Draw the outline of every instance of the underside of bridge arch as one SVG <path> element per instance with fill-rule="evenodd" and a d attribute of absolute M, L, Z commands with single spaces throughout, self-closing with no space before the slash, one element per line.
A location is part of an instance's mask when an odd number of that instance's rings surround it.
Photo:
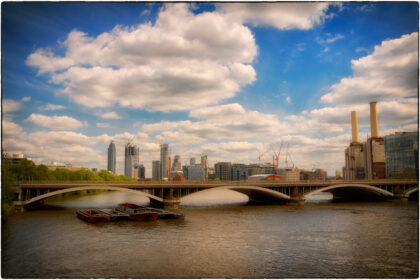
<path fill-rule="evenodd" d="M 142 195 L 149 198 L 151 203 L 160 204 L 162 203 L 163 199 L 159 197 L 150 194 L 142 191 L 125 188 L 120 187 L 106 186 L 87 186 L 85 187 L 78 187 L 59 190 L 46 193 L 31 198 L 25 201 L 21 201 L 20 205 L 21 204 L 25 206 L 34 205 L 38 204 L 46 199 L 62 194 L 80 191 L 91 190 L 108 190 L 119 191 L 138 195 Z"/>
<path fill-rule="evenodd" d="M 419 201 L 419 194 L 418 187 L 417 189 L 413 191 L 408 194 L 408 199 L 411 200 L 415 201 Z"/>
<path fill-rule="evenodd" d="M 332 186 L 320 189 L 310 193 L 306 194 L 305 197 L 306 198 L 316 193 L 323 192 L 330 192 L 333 196 L 333 201 L 376 201 L 387 200 L 393 197 L 393 194 L 389 192 L 376 187 L 365 185 L 339 185 L 337 186 Z"/>
<path fill-rule="evenodd" d="M 257 187 L 229 187 L 228 189 L 242 193 L 248 196 L 249 200 L 248 204 L 283 204 L 289 201 L 291 199 L 288 195 L 275 191 L 268 189 Z"/>

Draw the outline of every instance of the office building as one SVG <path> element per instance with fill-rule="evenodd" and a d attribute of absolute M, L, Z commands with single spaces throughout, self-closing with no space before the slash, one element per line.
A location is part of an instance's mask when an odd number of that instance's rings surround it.
<path fill-rule="evenodd" d="M 205 169 L 205 179 L 207 182 L 208 178 L 208 162 L 207 155 L 203 155 L 205 156 L 201 156 L 201 165 L 203 165 Z"/>
<path fill-rule="evenodd" d="M 116 172 L 116 147 L 114 142 L 112 140 L 108 148 L 108 161 L 107 170 L 112 173 L 115 174 Z"/>
<path fill-rule="evenodd" d="M 124 175 L 128 177 L 134 178 L 138 178 L 138 174 L 139 156 L 139 148 L 135 145 L 129 142 L 128 142 L 125 147 L 125 170 Z"/>
<path fill-rule="evenodd" d="M 169 177 L 169 148 L 168 144 L 161 144 L 160 147 L 160 179 L 164 179 L 164 178 L 168 179 Z"/>
<path fill-rule="evenodd" d="M 304 170 L 300 170 L 300 180 L 322 180 L 322 181 L 327 179 L 327 172 L 322 169 L 315 169 L 310 171 Z"/>
<path fill-rule="evenodd" d="M 160 174 L 160 161 L 153 161 L 152 164 L 152 180 L 159 181 L 161 177 Z"/>
<path fill-rule="evenodd" d="M 195 164 L 197 165 L 191 165 L 187 166 L 188 174 L 188 178 L 187 176 L 188 181 L 206 181 L 205 168 L 204 166 L 200 164 Z"/>
<path fill-rule="evenodd" d="M 418 131 L 415 132 L 398 132 L 392 135 L 385 136 L 384 139 L 385 150 L 386 166 L 386 178 L 418 178 Z"/>
<path fill-rule="evenodd" d="M 231 169 L 232 165 L 231 162 L 220 162 L 215 164 L 215 168 L 216 178 L 217 178 L 223 181 L 224 180 L 231 180 Z"/>

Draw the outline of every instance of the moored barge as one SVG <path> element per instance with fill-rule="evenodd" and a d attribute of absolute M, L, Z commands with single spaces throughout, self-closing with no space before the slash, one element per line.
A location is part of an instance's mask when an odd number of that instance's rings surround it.
<path fill-rule="evenodd" d="M 82 210 L 78 210 L 76 213 L 78 218 L 90 223 L 103 222 L 108 222 L 111 220 L 110 215 L 100 210 L 92 209 L 84 209 Z"/>

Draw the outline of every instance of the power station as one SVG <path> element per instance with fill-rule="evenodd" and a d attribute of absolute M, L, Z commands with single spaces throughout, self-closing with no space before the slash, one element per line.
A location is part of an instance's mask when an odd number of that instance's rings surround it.
<path fill-rule="evenodd" d="M 343 171 L 344 179 L 352 180 L 359 179 L 383 179 L 386 177 L 385 168 L 385 157 L 384 138 L 379 136 L 378 120 L 376 106 L 377 102 L 370 102 L 370 113 L 371 135 L 364 143 L 359 142 L 357 112 L 352 110 L 351 114 L 352 134 L 352 140 L 349 146 L 345 150 L 345 166 Z"/>

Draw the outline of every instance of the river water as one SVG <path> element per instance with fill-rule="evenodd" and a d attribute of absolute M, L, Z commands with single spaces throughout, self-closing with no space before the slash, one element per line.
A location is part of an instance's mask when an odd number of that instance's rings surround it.
<path fill-rule="evenodd" d="M 179 210 L 186 216 L 183 220 L 159 220 L 155 222 L 125 222 L 90 224 L 78 219 L 75 214 L 76 209 L 88 207 L 112 207 L 119 202 L 128 201 L 147 204 L 147 198 L 114 192 L 50 202 L 47 207 L 13 215 L 2 225 L 2 277 L 7 278 L 305 278 L 372 278 L 376 277 L 393 278 L 418 278 L 418 202 L 331 203 L 320 199 L 301 205 L 245 206 L 247 198 L 240 194 L 228 191 L 223 194 L 215 194 L 213 198 L 206 201 L 198 196 L 184 200 Z M 215 205 L 218 197 L 230 197 L 223 202 L 232 205 Z"/>

